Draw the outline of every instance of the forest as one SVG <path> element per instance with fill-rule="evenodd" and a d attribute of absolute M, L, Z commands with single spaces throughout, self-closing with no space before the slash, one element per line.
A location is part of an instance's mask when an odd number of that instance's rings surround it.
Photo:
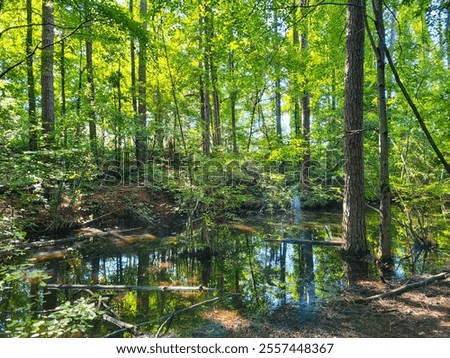
<path fill-rule="evenodd" d="M 63 0 L 0 1 L 0 337 L 450 337 L 450 45 L 450 1 L 444 0 Z"/>

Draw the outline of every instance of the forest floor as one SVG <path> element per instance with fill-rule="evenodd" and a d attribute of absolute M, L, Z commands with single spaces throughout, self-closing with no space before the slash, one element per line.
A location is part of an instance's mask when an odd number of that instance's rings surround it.
<path fill-rule="evenodd" d="M 298 337 L 321 338 L 333 337 L 352 338 L 360 337 L 381 338 L 431 338 L 435 337 L 446 338 L 450 337 L 450 278 L 442 281 L 389 298 L 376 300 L 366 303 L 356 303 L 359 298 L 381 293 L 388 290 L 385 284 L 371 281 L 363 282 L 355 289 L 334 300 L 321 303 L 307 310 L 292 306 L 288 306 L 275 311 L 267 317 L 255 317 L 245 318 L 233 311 L 219 309 L 207 312 L 204 318 L 208 320 L 206 324 L 193 330 L 192 336 L 207 337 L 227 337 L 260 338 L 264 337 L 281 338 L 294 338 Z"/>

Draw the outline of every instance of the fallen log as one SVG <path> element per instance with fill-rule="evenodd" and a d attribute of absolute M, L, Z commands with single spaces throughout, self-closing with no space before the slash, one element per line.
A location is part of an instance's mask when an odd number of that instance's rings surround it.
<path fill-rule="evenodd" d="M 283 243 L 298 244 L 308 244 L 320 246 L 342 246 L 342 241 L 338 241 L 318 240 L 310 240 L 290 239 L 267 239 L 264 241 L 269 242 Z"/>
<path fill-rule="evenodd" d="M 104 290 L 119 291 L 163 291 L 172 292 L 174 291 L 179 292 L 202 291 L 215 291 L 215 288 L 209 288 L 201 286 L 148 286 L 126 285 L 104 285 L 96 284 L 92 285 L 76 284 L 49 284 L 45 287 L 50 290 L 81 290 L 88 289 L 94 291 Z"/>
<path fill-rule="evenodd" d="M 47 247 L 57 245 L 64 244 L 72 242 L 83 241 L 93 238 L 101 238 L 109 236 L 117 237 L 121 233 L 137 230 L 141 228 L 133 228 L 129 229 L 108 231 L 102 231 L 97 229 L 93 229 L 81 231 L 82 234 L 80 235 L 68 237 L 62 239 L 48 240 L 43 240 L 26 243 L 21 243 L 15 246 L 19 248 L 36 248 Z"/>
<path fill-rule="evenodd" d="M 404 285 L 395 289 L 388 291 L 387 292 L 356 300 L 355 302 L 360 303 L 366 303 L 374 300 L 379 299 L 395 296 L 414 289 L 417 288 L 426 286 L 436 281 L 443 280 L 450 277 L 450 272 L 443 272 L 425 279 L 420 281 L 409 284 Z"/>

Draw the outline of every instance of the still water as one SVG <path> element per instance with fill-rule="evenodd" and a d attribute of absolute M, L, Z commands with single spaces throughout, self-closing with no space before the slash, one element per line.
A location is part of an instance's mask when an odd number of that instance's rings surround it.
<path fill-rule="evenodd" d="M 160 228 L 150 232 L 141 229 L 131 230 L 85 230 L 80 237 L 37 248 L 31 253 L 36 263 L 33 269 L 45 270 L 47 284 L 81 285 L 115 285 L 163 287 L 179 286 L 193 288 L 187 291 L 175 292 L 167 290 L 146 291 L 126 290 L 104 290 L 98 291 L 110 308 L 124 320 L 131 323 L 155 321 L 147 328 L 153 332 L 168 314 L 215 297 L 226 297 L 213 304 L 228 310 L 236 311 L 245 315 L 266 314 L 283 307 L 296 307 L 298 312 L 311 310 L 320 300 L 336 297 L 346 288 L 347 282 L 339 246 L 316 245 L 318 241 L 335 241 L 340 239 L 341 214 L 330 212 L 313 212 L 294 210 L 293 214 L 282 217 L 266 217 L 232 221 L 214 225 L 203 221 L 181 231 L 168 228 Z M 40 310 L 52 310 L 63 302 L 93 291 L 69 288 L 62 290 L 43 290 Z M 182 331 L 200 317 L 197 310 L 193 310 L 178 320 L 178 329 Z M 408 262 L 398 260 L 394 274 L 400 277 L 408 270 Z M 369 234 L 374 238 L 371 244 L 375 249 L 377 233 L 375 220 L 372 228 L 369 221 Z M 369 278 L 377 278 L 377 271 L 371 263 L 369 269 Z M 98 335 L 102 336 L 111 331 L 111 327 L 98 328 Z M 303 244 L 293 243 L 301 239 Z"/>

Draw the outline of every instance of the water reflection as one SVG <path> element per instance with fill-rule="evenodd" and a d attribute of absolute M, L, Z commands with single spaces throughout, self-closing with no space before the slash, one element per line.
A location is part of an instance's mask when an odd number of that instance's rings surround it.
<path fill-rule="evenodd" d="M 343 262 L 339 247 L 315 245 L 319 241 L 328 240 L 333 241 L 340 237 L 341 214 L 301 211 L 301 202 L 293 202 L 291 216 L 280 218 L 259 218 L 216 225 L 208 225 L 204 222 L 186 231 L 159 238 L 140 231 L 96 237 L 91 240 L 73 243 L 69 246 L 57 246 L 39 249 L 33 256 L 39 258 L 38 265 L 46 271 L 47 283 L 157 286 L 187 286 L 216 288 L 215 292 L 197 290 L 192 292 L 140 291 L 101 291 L 102 296 L 111 298 L 109 305 L 127 322 L 142 322 L 151 318 L 157 320 L 175 311 L 207 299 L 211 296 L 239 293 L 224 304 L 225 309 L 239 310 L 243 313 L 268 313 L 288 305 L 301 321 L 308 318 L 308 314 L 321 299 L 333 297 L 340 292 L 355 278 L 368 274 L 377 277 L 373 264 L 367 272 L 367 261 L 362 267 Z M 84 292 L 50 290 L 44 293 L 42 287 L 36 284 L 30 288 L 31 296 L 39 298 L 31 303 L 34 311 L 51 310 L 67 300 L 72 300 Z M 408 261 L 398 261 L 396 272 L 404 272 L 409 269 Z M 185 320 L 188 326 L 196 316 L 194 312 Z M 290 243 L 300 239 L 302 244 Z M 150 326 L 149 330 L 159 328 Z"/>
<path fill-rule="evenodd" d="M 312 244 L 273 243 L 265 240 L 273 237 L 298 239 L 311 241 L 326 239 L 339 221 L 339 214 L 326 216 L 326 223 L 322 223 L 319 216 L 307 213 L 285 223 L 277 220 L 271 222 L 266 219 L 226 224 L 206 229 L 204 225 L 187 233 L 181 233 L 174 237 L 162 238 L 158 240 L 147 240 L 145 234 L 128 235 L 127 244 L 122 240 L 117 241 L 117 235 L 111 239 L 102 238 L 96 241 L 79 244 L 76 250 L 69 250 L 63 260 L 52 260 L 44 264 L 51 275 L 49 282 L 69 284 L 105 284 L 151 286 L 193 286 L 216 287 L 219 293 L 242 293 L 239 297 L 233 297 L 235 308 L 261 312 L 268 312 L 286 304 L 305 306 L 313 305 L 317 299 L 334 294 L 342 285 L 343 270 L 339 250 L 335 247 L 317 247 Z M 117 305 L 133 314 L 146 317 L 165 314 L 178 305 L 184 306 L 204 298 L 205 293 L 182 294 L 159 292 L 125 292 L 120 295 Z M 46 297 L 46 308 L 55 307 L 57 299 L 64 300 L 66 296 L 51 290 Z M 333 229 L 324 230 L 325 224 Z"/>

